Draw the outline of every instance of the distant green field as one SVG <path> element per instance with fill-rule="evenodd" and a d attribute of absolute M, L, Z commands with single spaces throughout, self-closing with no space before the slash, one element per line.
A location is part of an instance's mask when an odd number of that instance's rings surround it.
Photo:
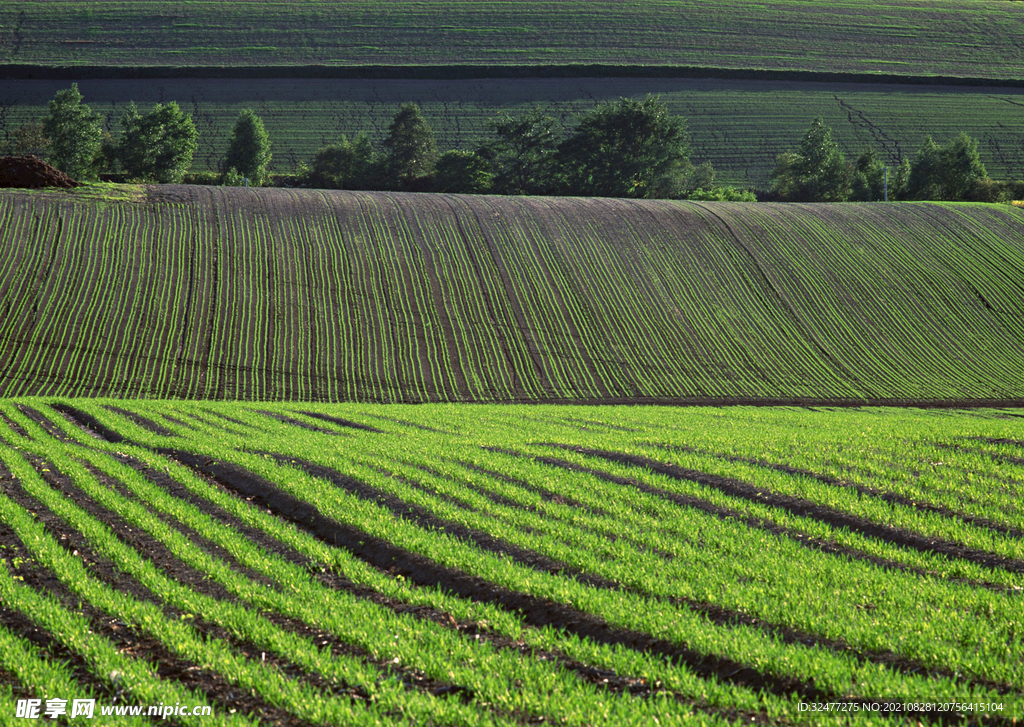
<path fill-rule="evenodd" d="M 1024 179 L 1024 89 L 689 79 L 608 79 L 358 80 L 82 80 L 78 83 L 88 105 L 111 118 L 110 131 L 118 133 L 117 119 L 130 99 L 145 107 L 175 99 L 192 116 L 201 134 L 194 169 L 215 170 L 227 147 L 230 131 L 240 108 L 251 107 L 264 119 L 273 144 L 273 170 L 291 173 L 299 162 L 310 160 L 315 150 L 364 130 L 379 142 L 398 107 L 406 101 L 418 102 L 433 127 L 441 148 L 471 148 L 488 137 L 484 122 L 502 110 L 525 110 L 532 103 L 541 103 L 569 122 L 601 100 L 615 100 L 622 96 L 661 95 L 672 112 L 685 116 L 691 129 L 694 162 L 711 161 L 718 173 L 718 182 L 763 187 L 779 153 L 795 148 L 814 116 L 823 116 L 849 157 L 872 145 L 891 166 L 916 153 L 927 134 L 942 142 L 963 131 L 977 139 L 989 175 L 997 179 Z M 46 102 L 69 81 L 0 81 L 0 145 L 17 125 L 46 115 Z"/>
<path fill-rule="evenodd" d="M 685 0 L 534 2 L 453 2 L 400 0 L 393 2 L 299 0 L 295 2 L 156 1 L 142 2 L 24 0 L 4 3 L 0 11 L 0 62 L 49 65 L 156 66 L 420 65 L 472 64 L 495 65 L 533 65 L 593 63 L 634 66 L 674 65 L 1004 78 L 1020 77 L 1019 39 L 1024 35 L 1024 17 L 1018 3 L 1001 0 L 918 0 L 825 2 L 801 0 L 756 4 L 741 0 Z"/>
<path fill-rule="evenodd" d="M 168 185 L 82 193 L 2 191 L 0 208 L 0 396 L 50 395 L 314 401 L 641 402 L 655 403 L 734 402 L 1017 402 L 1024 398 L 1024 211 L 1010 206 L 926 203 L 794 205 L 381 193 Z"/>

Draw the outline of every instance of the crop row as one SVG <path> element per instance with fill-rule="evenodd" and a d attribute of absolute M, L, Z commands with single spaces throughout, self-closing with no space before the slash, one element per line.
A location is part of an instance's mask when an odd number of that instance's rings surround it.
<path fill-rule="evenodd" d="M 1021 35 L 1021 16 L 1003 1 L 977 0 L 968 6 L 948 0 L 938 0 L 922 5 L 905 0 L 885 5 L 885 14 L 870 0 L 823 6 L 795 0 L 757 7 L 740 0 L 718 0 L 712 5 L 691 0 L 668 3 L 573 2 L 553 6 L 549 3 L 395 2 L 384 9 L 371 2 L 305 2 L 262 8 L 260 24 L 252 24 L 250 8 L 224 1 L 190 5 L 167 1 L 122 9 L 99 2 L 40 2 L 36 0 L 0 11 L 0 27 L 11 37 L 1 61 L 22 64 L 120 66 L 282 66 L 443 65 L 447 64 L 524 65 L 606 64 L 633 66 L 675 65 L 1015 78 L 1016 39 Z"/>
<path fill-rule="evenodd" d="M 308 163 L 317 149 L 363 132 L 379 142 L 402 103 L 417 102 L 434 131 L 441 149 L 474 148 L 490 138 L 485 122 L 503 110 L 523 111 L 536 102 L 569 125 L 596 102 L 659 94 L 672 112 L 687 118 L 695 163 L 711 161 L 719 182 L 764 187 L 778 155 L 794 149 L 814 116 L 822 116 L 847 156 L 853 158 L 870 145 L 892 166 L 916 154 L 928 134 L 941 143 L 964 131 L 979 141 L 980 154 L 990 176 L 998 180 L 1024 177 L 1024 155 L 1020 129 L 1024 116 L 1022 97 L 1015 89 L 843 84 L 691 79 L 559 79 L 395 80 L 235 80 L 229 79 L 79 80 L 79 86 L 90 108 L 110 118 L 111 134 L 126 104 L 133 100 L 143 108 L 173 100 L 191 115 L 200 135 L 195 170 L 218 170 L 240 109 L 251 108 L 263 119 L 272 143 L 274 170 L 292 173 L 301 161 Z M 46 116 L 48 102 L 67 81 L 5 81 L 0 97 L 0 143 L 19 125 Z"/>
<path fill-rule="evenodd" d="M 1009 400 L 1021 397 L 1024 251 L 1019 247 L 1021 212 L 1009 207 L 935 205 L 774 206 L 208 188 L 173 191 L 150 190 L 150 202 L 97 203 L 56 195 L 6 194 L 0 198 L 2 345 L 9 352 L 0 389 L 5 394 L 156 396 L 386 402 L 548 400 L 610 401 L 643 397 L 649 400 Z"/>
<path fill-rule="evenodd" d="M 1019 601 L 1024 578 L 1020 517 L 1008 504 L 1024 487 L 1022 465 L 984 458 L 1024 442 L 1020 427 L 1004 413 L 958 414 L 679 409 L 238 405 L 208 403 L 23 400 L 0 405 L 3 521 L 17 535 L 2 585 L 5 602 L 85 661 L 99 695 L 110 694 L 109 670 L 131 675 L 121 686 L 137 701 L 167 702 L 168 677 L 155 681 L 123 655 L 113 668 L 104 656 L 103 618 L 159 642 L 164 657 L 217 673 L 204 695 L 181 692 L 175 699 L 221 705 L 231 687 L 252 690 L 267 707 L 315 721 L 371 722 L 381 714 L 442 723 L 502 723 L 535 716 L 589 724 L 702 719 L 821 720 L 798 711 L 797 702 L 883 700 L 997 702 L 993 717 L 1019 718 L 1022 640 Z M 889 479 L 909 471 L 883 454 L 898 444 L 916 452 L 938 451 L 971 482 L 959 511 L 928 487 L 912 503 Z M 2 668 L 28 688 L 37 682 L 3 655 Z M 847 474 L 830 480 L 821 463 L 834 460 Z M 980 497 L 1000 487 L 1010 491 L 984 508 Z M 884 715 L 861 714 L 860 722 L 884 721 Z M 949 512 L 922 514 L 925 503 Z"/>

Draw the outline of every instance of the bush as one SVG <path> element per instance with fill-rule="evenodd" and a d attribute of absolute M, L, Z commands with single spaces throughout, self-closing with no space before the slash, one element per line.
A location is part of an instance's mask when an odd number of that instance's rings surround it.
<path fill-rule="evenodd" d="M 234 169 L 249 181 L 249 186 L 264 186 L 270 181 L 269 166 L 272 156 L 270 149 L 270 141 L 260 117 L 248 109 L 244 109 L 240 113 L 233 129 L 231 138 L 223 165 L 225 169 Z"/>

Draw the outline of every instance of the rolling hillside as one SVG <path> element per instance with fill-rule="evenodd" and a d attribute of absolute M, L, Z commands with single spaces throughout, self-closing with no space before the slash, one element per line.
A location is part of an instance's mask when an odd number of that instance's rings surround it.
<path fill-rule="evenodd" d="M 117 201 L 62 193 L 3 192 L 0 203 L 0 394 L 218 399 L 416 402 L 440 401 L 711 402 L 1020 402 L 1024 392 L 1024 211 L 1006 207 L 930 204 L 758 205 L 243 189 L 168 186 L 146 188 Z"/>

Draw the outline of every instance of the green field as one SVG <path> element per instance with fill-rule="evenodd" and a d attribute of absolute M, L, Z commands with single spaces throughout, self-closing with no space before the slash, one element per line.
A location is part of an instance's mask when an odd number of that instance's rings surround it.
<path fill-rule="evenodd" d="M 741 0 L 655 0 L 620 2 L 418 2 L 403 0 L 384 4 L 362 0 L 274 2 L 172 1 L 140 2 L 23 0 L 5 3 L 0 12 L 0 62 L 13 64 L 123 66 L 248 66 L 343 65 L 436 66 L 470 64 L 490 66 L 590 64 L 778 69 L 1018 79 L 1020 68 L 1018 40 L 1024 35 L 1024 17 L 1016 3 L 1003 0 L 899 0 L 882 4 L 868 0 L 823 3 L 811 0 L 756 4 Z"/>
<path fill-rule="evenodd" d="M 474 196 L 177 186 L 140 187 L 120 200 L 59 191 L 0 193 L 0 395 L 122 396 L 163 398 L 409 402 L 451 401 L 702 402 L 1020 402 L 1024 395 L 1024 210 L 1008 206 L 931 203 L 800 205 Z"/>
<path fill-rule="evenodd" d="M 182 724 L 569 724 L 574 725 L 725 724 L 1016 724 L 1024 714 L 1023 519 L 1024 425 L 1017 411 L 838 410 L 448 405 L 409 406 L 75 400 L 48 398 L 0 402 L 0 598 L 0 688 L 11 700 L 29 694 L 96 699 L 99 705 L 210 704 L 214 715 Z M 852 711 L 812 712 L 800 705 L 830 703 Z M 144 662 L 164 664 L 157 676 Z"/>
<path fill-rule="evenodd" d="M 777 155 L 795 148 L 814 117 L 822 115 L 850 160 L 870 145 L 893 167 L 917 152 L 927 134 L 942 143 L 964 131 L 976 139 L 989 175 L 996 179 L 1024 178 L 1024 90 L 958 86 L 939 87 L 880 84 L 841 84 L 700 79 L 561 79 L 374 80 L 308 79 L 231 80 L 227 79 L 78 80 L 86 104 L 107 117 L 110 133 L 119 134 L 118 119 L 132 99 L 144 110 L 173 99 L 192 117 L 201 135 L 194 170 L 218 170 L 240 109 L 251 108 L 263 118 L 272 142 L 273 170 L 291 174 L 300 162 L 309 163 L 317 149 L 364 131 L 379 143 L 398 108 L 409 100 L 418 103 L 435 132 L 440 148 L 473 148 L 490 138 L 484 123 L 503 110 L 522 111 L 539 102 L 570 126 L 597 102 L 659 94 L 673 113 L 686 117 L 692 136 L 692 161 L 713 163 L 719 182 L 766 189 Z M 47 103 L 69 81 L 0 81 L 0 146 L 18 125 L 47 115 Z"/>

